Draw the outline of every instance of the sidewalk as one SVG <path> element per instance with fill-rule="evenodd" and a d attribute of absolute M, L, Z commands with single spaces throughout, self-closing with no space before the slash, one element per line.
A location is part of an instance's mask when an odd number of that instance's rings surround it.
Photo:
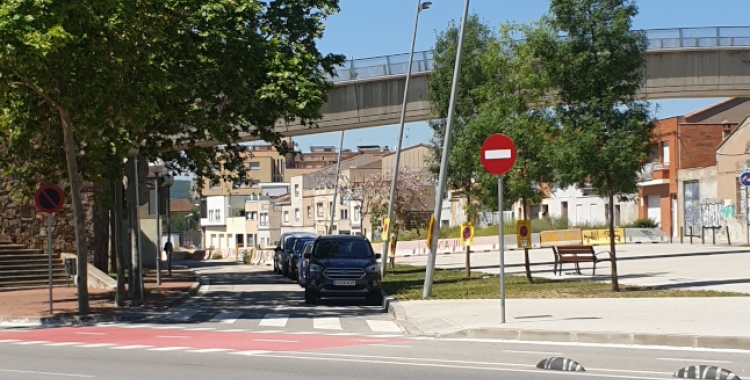
<path fill-rule="evenodd" d="M 609 298 L 587 299 L 506 299 L 506 323 L 500 323 L 500 299 L 482 300 L 447 300 L 389 301 L 388 312 L 405 330 L 408 335 L 448 338 L 492 339 L 530 341 L 625 344 L 734 349 L 750 349 L 750 325 L 747 321 L 746 310 L 750 310 L 750 297 L 690 298 Z M 694 246 L 675 244 L 652 244 L 644 245 L 618 246 L 620 285 L 656 285 L 669 288 L 732 291 L 750 293 L 750 250 L 745 247 Z M 532 250 L 533 274 L 537 277 L 562 278 L 591 278 L 607 282 L 611 267 L 605 263 L 597 266 L 597 277 L 591 277 L 590 265 L 582 265 L 582 275 L 573 274 L 571 267 L 565 267 L 563 276 L 552 276 L 552 254 L 547 250 Z M 471 255 L 474 269 L 497 274 L 498 253 Z M 442 268 L 463 268 L 464 255 L 438 255 L 436 267 Z M 506 253 L 506 274 L 523 274 L 522 255 Z M 400 258 L 398 262 L 424 266 L 425 258 Z"/>
<path fill-rule="evenodd" d="M 43 289 L 0 292 L 0 327 L 15 326 L 26 326 L 79 324 L 87 321 L 92 322 L 113 321 L 127 319 L 129 314 L 161 309 L 175 305 L 198 291 L 200 283 L 191 270 L 183 266 L 173 265 L 172 277 L 168 277 L 165 269 L 161 277 L 161 286 L 156 286 L 155 271 L 147 271 L 144 279 L 147 297 L 143 305 L 136 307 L 127 306 L 120 308 L 114 306 L 115 291 L 96 289 L 88 289 L 89 297 L 90 314 L 84 317 L 76 315 L 78 311 L 77 288 L 72 283 L 70 287 L 53 287 L 53 313 L 49 314 L 49 289 Z"/>

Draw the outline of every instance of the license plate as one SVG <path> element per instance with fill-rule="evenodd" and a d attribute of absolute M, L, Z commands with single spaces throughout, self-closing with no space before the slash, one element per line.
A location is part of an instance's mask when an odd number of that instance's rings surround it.
<path fill-rule="evenodd" d="M 355 281 L 351 280 L 334 280 L 333 283 L 333 285 L 338 286 L 354 286 L 356 285 Z"/>

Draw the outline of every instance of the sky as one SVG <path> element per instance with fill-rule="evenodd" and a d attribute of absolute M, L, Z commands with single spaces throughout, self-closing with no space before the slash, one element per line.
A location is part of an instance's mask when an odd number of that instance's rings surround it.
<path fill-rule="evenodd" d="M 343 54 L 348 60 L 410 52 L 417 0 L 340 0 L 341 12 L 330 17 L 326 22 L 325 34 L 318 45 L 321 52 Z M 636 2 L 640 13 L 634 18 L 633 27 L 637 29 L 657 29 L 695 27 L 748 26 L 746 33 L 750 31 L 750 0 L 641 0 Z M 522 23 L 535 21 L 548 12 L 549 0 L 471 0 L 469 12 L 479 15 L 489 25 L 496 28 L 503 22 L 510 21 Z M 431 8 L 420 13 L 415 51 L 431 50 L 438 32 L 447 29 L 454 20 L 458 26 L 463 10 L 464 0 L 432 0 Z M 375 145 L 388 146 L 395 149 L 398 137 L 398 124 L 348 131 L 345 135 L 344 148 L 353 148 L 359 145 Z M 721 102 L 722 98 L 650 100 L 658 106 L 657 118 L 666 118 L 685 114 Z M 430 142 L 432 131 L 426 122 L 406 123 L 403 146 Z M 337 145 L 340 139 L 339 131 L 294 138 L 300 149 L 305 152 L 313 145 Z"/>

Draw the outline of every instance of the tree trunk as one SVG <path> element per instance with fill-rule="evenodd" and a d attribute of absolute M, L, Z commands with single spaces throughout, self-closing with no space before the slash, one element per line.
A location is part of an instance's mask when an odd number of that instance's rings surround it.
<path fill-rule="evenodd" d="M 100 202 L 94 201 L 92 217 L 93 217 L 94 234 L 92 248 L 94 255 L 94 266 L 98 269 L 108 274 L 109 248 L 109 229 L 110 225 L 109 214 L 109 210 L 101 206 Z M 94 194 L 100 194 L 104 192 L 104 187 L 96 185 L 94 188 Z"/>
<path fill-rule="evenodd" d="M 116 251 L 116 243 L 115 230 L 114 209 L 110 210 L 108 214 L 109 228 L 109 244 L 110 242 L 109 251 L 109 273 L 116 273 L 117 268 Z M 114 188 L 110 183 L 110 188 L 113 201 L 114 199 Z"/>
<path fill-rule="evenodd" d="M 123 194 L 122 175 L 120 175 L 117 180 L 113 181 L 114 206 L 113 213 L 113 236 L 114 246 L 113 253 L 116 263 L 116 276 L 117 284 L 115 302 L 118 307 L 124 306 L 125 297 L 125 268 L 123 246 L 123 217 L 122 213 L 123 199 Z"/>
<path fill-rule="evenodd" d="M 85 215 L 83 208 L 81 197 L 81 182 L 77 162 L 72 122 L 69 110 L 59 105 L 58 110 L 61 118 L 64 140 L 64 149 L 69 177 L 70 183 L 73 213 L 74 228 L 76 241 L 77 269 L 78 308 L 80 316 L 89 314 L 89 305 L 87 283 L 87 262 Z"/>
<path fill-rule="evenodd" d="M 531 284 L 533 283 L 533 280 L 530 267 L 530 263 L 529 250 L 527 247 L 524 247 L 524 261 L 526 277 L 528 283 Z M 523 220 L 526 220 L 526 216 L 527 200 L 525 197 L 522 197 Z"/>
<path fill-rule="evenodd" d="M 609 202 L 608 206 L 609 210 L 609 229 L 610 241 L 611 263 L 611 273 L 612 291 L 616 292 L 620 292 L 617 269 L 617 264 L 615 246 L 614 219 L 614 192 L 610 190 L 608 193 Z"/>

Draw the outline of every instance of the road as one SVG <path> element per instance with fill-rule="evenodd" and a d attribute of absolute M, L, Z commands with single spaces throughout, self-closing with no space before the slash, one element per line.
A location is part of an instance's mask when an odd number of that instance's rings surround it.
<path fill-rule="evenodd" d="M 212 265 L 199 268 L 199 274 L 209 277 L 210 285 L 197 297 L 171 313 L 145 315 L 141 321 L 80 327 L 0 329 L 0 378 L 9 380 L 102 379 L 177 379 L 181 380 L 219 378 L 223 380 L 257 378 L 266 379 L 383 379 L 406 378 L 454 379 L 458 378 L 485 379 L 670 379 L 675 371 L 688 365 L 703 364 L 720 366 L 732 370 L 741 378 L 750 377 L 750 351 L 726 351 L 646 347 L 515 342 L 407 337 L 393 329 L 396 325 L 381 308 L 365 306 L 359 301 L 326 302 L 318 306 L 303 305 L 300 287 L 266 269 L 240 265 Z M 561 356 L 577 360 L 587 371 L 581 373 L 540 370 L 535 367 L 538 362 L 550 356 Z"/>

